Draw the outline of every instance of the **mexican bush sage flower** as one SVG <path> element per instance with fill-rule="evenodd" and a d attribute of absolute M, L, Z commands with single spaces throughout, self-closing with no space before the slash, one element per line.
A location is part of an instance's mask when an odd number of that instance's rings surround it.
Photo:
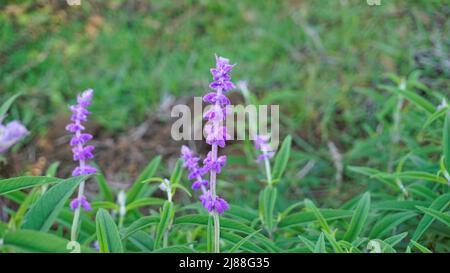
<path fill-rule="evenodd" d="M 256 135 L 254 140 L 254 144 L 255 148 L 261 151 L 263 153 L 257 156 L 257 161 L 263 161 L 265 160 L 273 157 L 275 153 L 272 149 L 270 145 L 268 144 L 269 138 L 269 136 L 265 135 Z"/>
<path fill-rule="evenodd" d="M 17 143 L 29 134 L 28 130 L 18 121 L 12 121 L 5 125 L 0 124 L 0 149 L 0 153 L 5 153 L 6 151 Z M 1 117 L 0 119 L 0 123 L 1 123 Z"/>
<path fill-rule="evenodd" d="M 196 190 L 201 188 L 204 193 L 205 191 L 205 187 L 207 187 L 209 183 L 207 180 L 203 179 L 203 175 L 205 174 L 204 169 L 199 166 L 200 157 L 195 156 L 193 152 L 186 146 L 183 145 L 181 149 L 181 158 L 182 158 L 184 162 L 183 167 L 187 169 L 189 171 L 188 178 L 190 180 L 195 180 L 192 185 L 192 189 Z"/>
<path fill-rule="evenodd" d="M 86 161 L 93 158 L 93 154 L 94 146 L 85 144 L 94 137 L 90 134 L 84 132 L 85 128 L 82 122 L 86 122 L 90 113 L 86 108 L 92 103 L 93 89 L 88 89 L 77 96 L 77 104 L 69 107 L 70 111 L 72 112 L 71 123 L 67 125 L 66 130 L 74 134 L 70 142 L 70 146 L 72 147 L 73 159 L 74 161 L 78 161 L 79 165 L 72 171 L 72 176 L 78 176 L 96 173 L 95 168 L 87 164 Z M 79 196 L 71 202 L 71 209 L 75 210 L 80 206 L 89 211 L 90 206 L 86 198 L 82 194 L 82 190 L 80 196 Z"/>
<path fill-rule="evenodd" d="M 204 114 L 204 118 L 207 122 L 204 128 L 206 136 L 206 143 L 212 146 L 210 151 L 203 162 L 203 172 L 210 172 L 210 178 L 209 189 L 200 196 L 200 200 L 203 206 L 211 213 L 215 212 L 221 214 L 230 207 L 228 203 L 222 198 L 216 194 L 216 175 L 221 172 L 221 168 L 225 166 L 227 157 L 224 155 L 218 157 L 218 147 L 224 148 L 226 140 L 230 138 L 225 127 L 222 122 L 226 119 L 227 111 L 226 106 L 230 104 L 230 100 L 223 94 L 235 88 L 235 86 L 231 81 L 230 73 L 234 66 L 230 64 L 229 60 L 225 58 L 216 55 L 216 66 L 210 70 L 213 77 L 213 82 L 208 86 L 215 91 L 207 94 L 203 97 L 203 101 L 209 103 L 213 104 L 209 110 Z"/>

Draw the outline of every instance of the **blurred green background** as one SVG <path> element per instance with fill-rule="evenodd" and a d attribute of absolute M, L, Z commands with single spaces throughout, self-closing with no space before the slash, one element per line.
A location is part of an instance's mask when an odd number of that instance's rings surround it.
<path fill-rule="evenodd" d="M 229 0 L 225 1 L 200 0 L 194 1 L 136 1 L 128 0 L 106 1 L 81 0 L 81 6 L 70 6 L 63 0 L 37 1 L 1 1 L 0 6 L 0 97 L 1 101 L 18 92 L 25 92 L 12 109 L 10 117 L 22 119 L 35 135 L 46 134 L 54 116 L 67 112 L 67 105 L 72 102 L 76 93 L 88 88 L 96 90 L 92 118 L 107 132 L 114 135 L 140 124 L 155 113 L 156 108 L 169 94 L 179 98 L 205 94 L 210 79 L 209 68 L 214 65 L 214 53 L 219 54 L 238 64 L 233 73 L 234 81 L 247 80 L 250 89 L 262 104 L 280 104 L 281 135 L 293 135 L 295 152 L 288 166 L 290 184 L 283 185 L 286 195 L 307 191 L 309 186 L 314 187 L 317 196 L 335 180 L 348 182 L 353 192 L 361 190 L 350 181 L 360 182 L 359 178 L 341 169 L 336 177 L 336 163 L 371 166 L 383 170 L 391 168 L 400 157 L 420 146 L 440 142 L 436 138 L 441 133 L 425 135 L 418 133 L 423 122 L 423 113 L 414 108 L 405 108 L 401 128 L 393 127 L 392 113 L 397 109 L 397 97 L 377 87 L 383 84 L 395 86 L 399 83 L 391 75 L 408 78 L 408 87 L 420 89 L 419 94 L 428 94 L 437 106 L 443 94 L 448 94 L 450 67 L 450 6 L 448 1 L 381 1 L 381 5 L 370 6 L 366 0 L 264 1 Z M 435 159 L 437 147 L 419 151 L 421 155 Z M 393 130 L 402 130 L 402 142 L 392 142 Z M 333 158 L 333 146 L 337 148 L 340 159 Z M 438 125 L 428 130 L 440 133 Z M 413 164 L 426 164 L 416 160 Z"/>

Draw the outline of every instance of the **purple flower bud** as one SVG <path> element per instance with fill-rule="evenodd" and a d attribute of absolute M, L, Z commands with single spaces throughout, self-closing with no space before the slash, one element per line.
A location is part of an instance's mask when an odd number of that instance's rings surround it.
<path fill-rule="evenodd" d="M 222 214 L 225 210 L 229 209 L 229 204 L 223 199 L 218 196 L 214 198 L 213 198 L 210 191 L 207 191 L 199 197 L 200 200 L 203 206 L 204 207 L 209 211 L 207 212 L 217 211 L 217 213 Z"/>
<path fill-rule="evenodd" d="M 201 188 L 203 186 L 207 187 L 209 183 L 208 181 L 203 179 L 200 179 L 196 181 L 191 185 L 192 189 L 197 190 Z"/>
<path fill-rule="evenodd" d="M 256 149 L 258 149 L 263 153 L 257 156 L 257 161 L 264 161 L 264 160 L 272 158 L 275 154 L 275 153 L 276 152 L 272 151 L 272 147 L 268 144 L 270 137 L 266 135 L 256 135 L 255 139 L 254 140 L 254 145 Z"/>
<path fill-rule="evenodd" d="M 70 207 L 72 210 L 76 210 L 77 208 L 81 206 L 83 208 L 87 211 L 91 211 L 92 209 L 92 208 L 90 204 L 87 200 L 85 196 L 81 196 L 81 198 L 77 198 L 73 199 L 70 203 Z"/>
<path fill-rule="evenodd" d="M 5 125 L 0 124 L 0 153 L 2 153 L 6 152 L 9 148 L 13 146 L 30 133 L 28 131 L 19 121 L 12 121 Z"/>
<path fill-rule="evenodd" d="M 205 172 L 208 172 L 212 170 L 216 172 L 216 173 L 220 173 L 221 172 L 221 168 L 225 166 L 227 157 L 225 155 L 217 157 L 214 161 L 212 155 L 213 155 L 212 151 L 210 151 L 204 161 L 203 160 L 204 168 Z"/>

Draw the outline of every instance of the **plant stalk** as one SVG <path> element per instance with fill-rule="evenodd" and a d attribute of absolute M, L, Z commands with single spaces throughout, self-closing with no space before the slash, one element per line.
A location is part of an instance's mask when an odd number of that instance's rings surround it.
<path fill-rule="evenodd" d="M 79 204 L 74 213 L 73 224 L 72 222 L 71 233 L 71 241 L 77 241 L 77 232 L 79 221 L 81 209 L 81 204 Z M 82 195 L 83 196 L 85 184 L 85 181 L 84 181 L 80 183 L 78 190 L 78 194 L 77 196 L 78 200 L 81 200 Z"/>

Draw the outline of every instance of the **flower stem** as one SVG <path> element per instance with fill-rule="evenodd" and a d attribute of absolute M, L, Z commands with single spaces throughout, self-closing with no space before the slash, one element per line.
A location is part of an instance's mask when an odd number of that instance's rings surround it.
<path fill-rule="evenodd" d="M 266 158 L 264 159 L 266 175 L 269 186 L 272 186 L 273 182 L 272 180 L 271 169 L 270 163 L 268 158 Z"/>
<path fill-rule="evenodd" d="M 73 224 L 72 222 L 71 233 L 71 241 L 77 241 L 77 231 L 79 222 L 81 206 L 80 204 L 76 209 L 74 213 Z M 79 187 L 78 189 L 78 193 L 77 197 L 80 201 L 82 197 L 84 192 L 85 181 L 84 181 L 82 182 L 81 182 Z"/>
<path fill-rule="evenodd" d="M 217 212 L 213 212 L 214 228 L 214 253 L 220 253 L 220 223 L 219 216 Z"/>

